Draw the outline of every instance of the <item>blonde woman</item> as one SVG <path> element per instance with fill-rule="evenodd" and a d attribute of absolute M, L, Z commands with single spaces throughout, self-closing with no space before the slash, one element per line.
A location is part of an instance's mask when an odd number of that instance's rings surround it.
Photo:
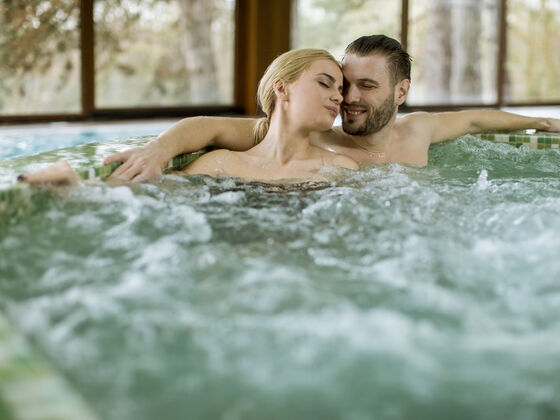
<path fill-rule="evenodd" d="M 216 177 L 223 176 L 234 176 L 249 180 L 277 181 L 283 179 L 313 179 L 322 167 L 331 166 L 358 169 L 358 164 L 348 157 L 330 152 L 310 144 L 309 136 L 312 131 L 324 131 L 330 129 L 339 111 L 342 100 L 342 87 L 343 79 L 340 65 L 327 51 L 316 49 L 300 49 L 284 53 L 272 62 L 259 83 L 258 92 L 259 103 L 266 116 L 257 123 L 254 132 L 254 138 L 256 146 L 244 152 L 218 150 L 207 153 L 189 165 L 180 173 L 189 175 L 204 174 Z M 24 175 L 22 180 L 30 183 L 56 181 L 79 181 L 78 176 L 64 160 L 38 173 Z"/>

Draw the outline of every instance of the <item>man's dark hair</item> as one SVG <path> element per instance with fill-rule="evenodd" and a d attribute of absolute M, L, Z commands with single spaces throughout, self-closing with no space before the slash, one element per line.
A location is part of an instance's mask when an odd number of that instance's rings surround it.
<path fill-rule="evenodd" d="M 411 79 L 410 73 L 411 71 L 411 57 L 397 40 L 380 34 L 375 35 L 363 36 L 355 40 L 348 45 L 345 50 L 345 54 L 352 54 L 360 56 L 366 56 L 376 54 L 381 54 L 387 58 L 388 70 L 394 85 L 404 79 Z"/>

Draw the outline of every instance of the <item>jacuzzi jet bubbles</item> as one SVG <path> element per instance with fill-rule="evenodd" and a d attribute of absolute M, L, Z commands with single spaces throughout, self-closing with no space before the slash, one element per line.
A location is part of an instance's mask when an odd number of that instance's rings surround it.
<path fill-rule="evenodd" d="M 227 411 L 240 418 L 372 418 L 441 418 L 452 411 L 453 418 L 557 418 L 560 411 L 559 343 L 558 314 L 560 266 L 560 175 L 557 151 L 528 152 L 467 137 L 431 148 L 429 166 L 375 165 L 327 183 L 279 186 L 197 176 L 188 179 L 169 174 L 150 184 L 113 187 L 103 184 L 44 194 L 29 215 L 0 220 L 0 303 L 9 316 L 64 373 L 105 420 L 128 420 L 188 418 L 222 418 Z"/>

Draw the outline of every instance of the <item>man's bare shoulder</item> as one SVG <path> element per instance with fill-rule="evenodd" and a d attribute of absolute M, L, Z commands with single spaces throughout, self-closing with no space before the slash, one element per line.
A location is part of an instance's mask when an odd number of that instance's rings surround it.
<path fill-rule="evenodd" d="M 408 143 L 412 142 L 416 144 L 429 144 L 433 133 L 436 120 L 432 113 L 424 112 L 414 112 L 397 118 L 394 127 L 398 134 L 399 139 Z"/>
<path fill-rule="evenodd" d="M 419 112 L 414 112 L 406 114 L 397 118 L 395 125 L 405 127 L 410 127 L 414 126 L 415 127 L 433 123 L 434 117 L 432 113 L 421 111 L 417 111 Z"/>

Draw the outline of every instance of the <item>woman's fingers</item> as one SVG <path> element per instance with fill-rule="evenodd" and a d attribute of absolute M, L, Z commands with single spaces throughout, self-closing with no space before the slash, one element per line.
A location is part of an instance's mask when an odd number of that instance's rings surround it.
<path fill-rule="evenodd" d="M 126 151 L 113 154 L 107 157 L 103 160 L 103 164 L 106 165 L 116 162 L 126 162 L 128 159 L 130 155 L 135 149 L 131 149 Z"/>
<path fill-rule="evenodd" d="M 162 173 L 161 169 L 157 166 L 145 165 L 139 173 L 132 178 L 131 177 L 131 181 L 136 183 L 143 182 L 147 181 L 161 175 Z"/>
<path fill-rule="evenodd" d="M 109 179 L 117 179 L 123 181 L 128 181 L 135 176 L 137 172 L 135 172 L 139 166 L 137 161 L 132 160 L 128 160 L 116 169 L 109 177 Z"/>
<path fill-rule="evenodd" d="M 139 148 L 125 155 L 121 155 L 121 158 L 127 159 L 110 175 L 109 179 L 124 181 L 142 182 L 161 174 L 161 168 L 153 158 L 151 159 L 149 153 L 146 157 L 147 152 L 145 149 Z"/>
<path fill-rule="evenodd" d="M 111 155 L 104 160 L 104 164 L 109 164 L 115 162 L 123 162 L 109 177 L 110 180 L 142 182 L 157 176 L 161 175 L 164 166 L 168 158 L 166 152 L 161 150 L 161 146 L 154 142 L 151 142 L 146 145 L 141 147 L 137 147 L 129 150 Z"/>
<path fill-rule="evenodd" d="M 112 155 L 105 159 L 103 163 L 108 164 L 115 162 L 122 162 L 122 164 L 116 168 L 113 172 L 111 176 L 115 178 L 121 178 L 123 173 L 130 169 L 130 168 L 135 162 L 135 155 L 136 149 L 131 149 L 131 150 L 113 155 Z"/>
<path fill-rule="evenodd" d="M 123 175 L 126 172 L 133 166 L 134 162 L 135 161 L 130 159 L 125 161 L 119 166 L 111 173 L 110 178 L 120 178 L 118 179 L 124 178 Z"/>

